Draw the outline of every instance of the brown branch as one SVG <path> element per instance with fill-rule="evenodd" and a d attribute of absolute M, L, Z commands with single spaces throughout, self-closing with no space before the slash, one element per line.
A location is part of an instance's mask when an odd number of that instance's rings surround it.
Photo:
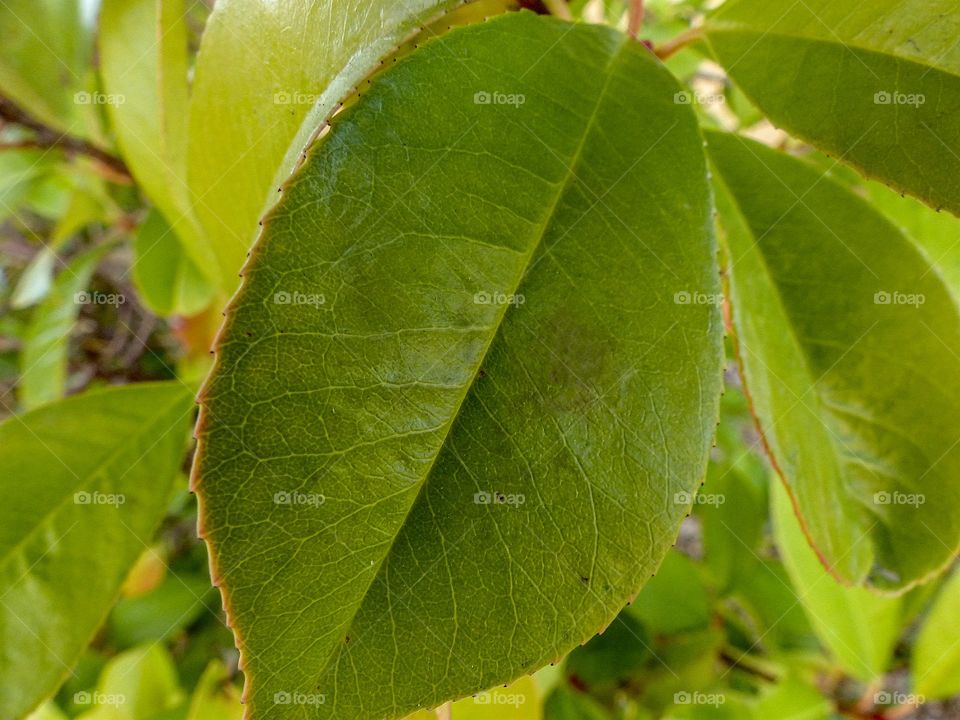
<path fill-rule="evenodd" d="M 91 159 L 101 167 L 108 178 L 115 182 L 127 184 L 132 183 L 132 175 L 122 160 L 88 141 L 53 129 L 34 117 L 8 98 L 0 96 L 0 119 L 5 123 L 12 123 L 32 131 L 35 135 L 33 139 L 0 145 L 0 149 L 8 149 L 30 147 L 42 149 L 59 148 L 69 156 L 83 155 Z"/>
<path fill-rule="evenodd" d="M 680 34 L 674 38 L 656 47 L 654 51 L 657 57 L 662 60 L 666 60 L 674 54 L 684 48 L 696 42 L 702 38 L 703 32 L 701 28 L 692 28 Z"/>
<path fill-rule="evenodd" d="M 639 32 L 643 25 L 644 17 L 645 13 L 643 0 L 630 0 L 628 19 L 627 35 L 635 40 Z"/>

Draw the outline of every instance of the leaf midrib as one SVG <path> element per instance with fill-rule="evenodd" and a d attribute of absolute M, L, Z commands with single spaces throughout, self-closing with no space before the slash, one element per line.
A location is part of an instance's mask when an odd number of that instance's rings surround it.
<path fill-rule="evenodd" d="M 561 202 L 578 178 L 576 171 L 579 165 L 587 140 L 591 137 L 597 116 L 607 96 L 614 67 L 624 56 L 624 51 L 629 48 L 630 39 L 618 32 L 619 45 L 612 53 L 604 69 L 604 84 L 598 94 L 596 103 L 590 116 L 584 125 L 580 141 L 571 158 L 565 177 L 545 215 L 539 235 L 523 258 L 522 267 L 511 293 L 516 294 L 522 286 L 532 261 L 553 224 Z M 421 495 L 447 442 L 466 401 L 475 385 L 480 370 L 499 333 L 505 317 L 511 306 L 505 305 L 491 330 L 490 336 L 479 358 L 470 381 L 465 384 L 463 392 L 443 431 L 443 437 L 429 466 L 424 473 L 418 489 L 397 529 L 392 541 L 371 575 L 371 580 L 346 624 L 341 639 L 348 635 L 374 583 L 380 574 L 385 562 L 389 558 Z M 337 643 L 332 649 L 328 658 L 321 666 L 317 678 L 317 684 L 343 650 L 341 643 Z"/>

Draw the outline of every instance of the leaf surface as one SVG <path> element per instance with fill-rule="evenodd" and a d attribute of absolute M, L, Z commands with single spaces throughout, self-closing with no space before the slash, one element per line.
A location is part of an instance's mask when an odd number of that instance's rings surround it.
<path fill-rule="evenodd" d="M 426 19 L 461 2 L 457 0 L 329 0 L 307 3 L 300 0 L 220 0 L 208 20 L 197 62 L 195 82 L 190 105 L 188 169 L 196 213 L 214 249 L 226 291 L 233 292 L 237 273 L 258 231 L 258 221 L 266 208 L 275 202 L 277 185 L 288 177 L 303 143 L 287 155 L 303 121 L 317 104 L 315 115 L 323 119 L 385 56 Z"/>
<path fill-rule="evenodd" d="M 942 585 L 921 627 L 913 648 L 911 668 L 913 690 L 918 694 L 934 699 L 948 698 L 960 692 L 960 646 L 956 632 L 957 615 L 960 610 L 960 572 L 954 572 Z"/>
<path fill-rule="evenodd" d="M 793 3 L 778 3 L 767 0 L 736 0 L 726 3 L 707 24 L 706 35 L 720 63 L 774 123 L 900 191 L 912 194 L 933 206 L 960 215 L 960 49 L 960 11 L 954 0 L 810 0 Z"/>
<path fill-rule="evenodd" d="M 769 450 L 795 501 L 810 540 L 829 569 L 842 581 L 898 590 L 920 582 L 944 568 L 960 541 L 960 487 L 952 480 L 960 474 L 960 317 L 950 293 L 929 261 L 898 228 L 858 196 L 806 163 L 742 138 L 710 132 L 710 154 L 718 169 L 717 199 L 730 253 L 730 296 L 745 382 Z"/>
<path fill-rule="evenodd" d="M 103 81 L 107 94 L 116 99 L 107 106 L 121 151 L 138 183 L 169 223 L 168 231 L 181 243 L 196 272 L 198 267 L 215 283 L 219 283 L 219 268 L 209 240 L 201 231 L 192 209 L 192 199 L 187 184 L 188 72 L 187 22 L 183 0 L 104 0 L 100 16 L 99 46 Z"/>
<path fill-rule="evenodd" d="M 721 324 L 716 304 L 677 304 L 677 294 L 719 292 L 702 140 L 691 108 L 673 102 L 678 85 L 644 47 L 607 28 L 571 25 L 523 12 L 461 29 L 429 42 L 374 81 L 358 102 L 337 117 L 270 214 L 222 333 L 215 369 L 204 392 L 195 477 L 203 526 L 243 657 L 251 713 L 260 718 L 300 717 L 301 708 L 275 704 L 278 692 L 325 698 L 307 711 L 315 717 L 392 717 L 501 684 L 556 659 L 609 623 L 661 562 L 701 480 L 717 415 L 722 363 Z"/>
<path fill-rule="evenodd" d="M 844 587 L 826 572 L 807 542 L 784 486 L 777 484 L 772 487 L 772 513 L 775 539 L 789 576 L 795 599 L 804 609 L 817 636 L 847 674 L 869 683 L 881 677 L 887 670 L 900 632 L 903 600 L 897 597 L 882 597 L 864 588 Z"/>
<path fill-rule="evenodd" d="M 4 499 L 0 515 L 0 629 L 4 641 L 0 655 L 0 705 L 8 717 L 21 717 L 56 690 L 101 625 L 126 575 L 144 549 L 164 513 L 175 474 L 183 455 L 192 406 L 191 393 L 181 385 L 156 383 L 112 388 L 73 397 L 0 423 L 0 494 Z"/>

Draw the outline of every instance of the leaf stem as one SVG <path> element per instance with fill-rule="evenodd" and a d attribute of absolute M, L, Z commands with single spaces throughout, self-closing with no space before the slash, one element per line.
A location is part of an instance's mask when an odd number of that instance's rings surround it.
<path fill-rule="evenodd" d="M 703 37 L 703 29 L 698 27 L 687 30 L 670 40 L 655 48 L 654 52 L 659 59 L 666 60 L 677 52 L 699 40 Z"/>
<path fill-rule="evenodd" d="M 636 40 L 639 30 L 642 28 L 645 14 L 644 4 L 644 0 L 630 0 L 628 15 L 627 35 Z"/>
<path fill-rule="evenodd" d="M 8 98 L 0 95 L 0 122 L 19 125 L 35 133 L 35 137 L 31 140 L 4 145 L 0 144 L 0 150 L 27 147 L 33 147 L 41 149 L 60 148 L 68 155 L 82 155 L 90 158 L 98 164 L 108 178 L 116 182 L 129 184 L 133 180 L 129 170 L 121 159 L 85 140 L 56 130 L 44 124 Z"/>

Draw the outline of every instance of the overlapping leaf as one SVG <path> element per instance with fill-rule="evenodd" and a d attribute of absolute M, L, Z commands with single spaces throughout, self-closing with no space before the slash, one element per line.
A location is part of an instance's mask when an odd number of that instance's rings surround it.
<path fill-rule="evenodd" d="M 0 423 L 0 494 L 4 499 L 0 513 L 0 631 L 4 640 L 0 654 L 0 704 L 6 717 L 21 717 L 51 694 L 65 678 L 103 620 L 129 569 L 145 548 L 166 507 L 187 436 L 192 406 L 191 393 L 179 384 L 142 384 L 87 393 Z"/>
<path fill-rule="evenodd" d="M 903 589 L 943 569 L 960 541 L 960 489 L 954 481 L 960 471 L 960 316 L 949 291 L 929 261 L 891 222 L 851 191 L 799 160 L 744 139 L 711 132 L 709 152 L 718 169 L 717 198 L 729 245 L 731 300 L 745 380 L 768 447 L 796 503 L 809 538 L 830 570 L 847 583 L 869 582 L 882 588 Z"/>
<path fill-rule="evenodd" d="M 395 717 L 507 681 L 557 658 L 607 624 L 660 563 L 702 477 L 717 412 L 722 351 L 710 207 L 702 142 L 691 108 L 673 101 L 679 85 L 642 46 L 607 28 L 571 25 L 522 13 L 449 33 L 428 43 L 374 81 L 357 103 L 337 117 L 271 213 L 224 328 L 215 370 L 204 393 L 196 480 L 203 526 L 241 650 L 253 717 Z"/>
<path fill-rule="evenodd" d="M 707 25 L 707 38 L 722 65 L 773 122 L 896 189 L 913 194 L 929 204 L 960 214 L 960 43 L 960 10 L 954 0 L 809 0 L 781 4 L 766 0 L 733 0 L 725 4 Z"/>
<path fill-rule="evenodd" d="M 255 237 L 260 217 L 276 196 L 276 187 L 288 176 L 304 142 L 289 152 L 306 116 L 318 105 L 315 115 L 322 118 L 390 51 L 424 20 L 462 0 L 325 0 L 305 4 L 302 0 L 219 0 L 205 28 L 190 106 L 188 173 L 198 216 L 217 257 L 225 291 L 233 292 L 237 273 Z"/>

